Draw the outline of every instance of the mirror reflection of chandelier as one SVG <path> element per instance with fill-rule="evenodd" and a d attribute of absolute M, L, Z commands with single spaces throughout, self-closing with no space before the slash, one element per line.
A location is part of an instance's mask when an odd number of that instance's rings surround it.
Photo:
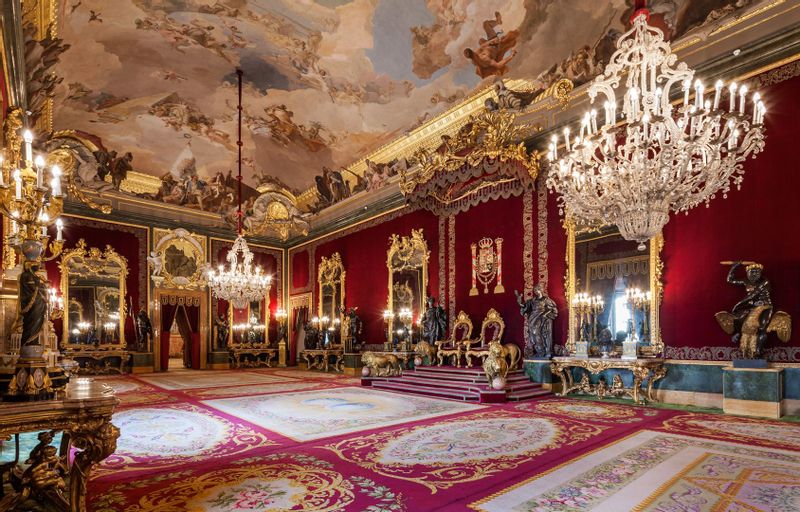
<path fill-rule="evenodd" d="M 556 135 L 548 150 L 551 163 L 547 186 L 560 194 L 560 211 L 577 222 L 593 226 L 615 224 L 625 239 L 638 241 L 642 250 L 647 240 L 657 235 L 668 221 L 669 212 L 685 212 L 702 203 L 706 204 L 718 194 L 726 197 L 732 185 L 739 187 L 743 179 L 743 161 L 764 149 L 764 105 L 757 93 L 748 98 L 747 86 L 729 85 L 727 101 L 723 101 L 723 83 L 718 80 L 713 91 L 706 92 L 700 81 L 692 81 L 694 73 L 684 62 L 678 63 L 662 31 L 649 25 L 647 11 L 641 8 L 634 16 L 632 28 L 617 40 L 617 48 L 605 69 L 590 85 L 588 93 L 592 103 L 600 93 L 605 97 L 603 117 L 595 110 L 585 113 L 577 136 L 565 128 L 563 138 L 565 154 L 559 155 Z M 682 86 L 683 98 L 674 107 L 670 100 L 673 89 Z M 617 123 L 618 93 L 622 104 L 623 122 Z M 753 111 L 746 115 L 747 102 Z"/>
<path fill-rule="evenodd" d="M 271 276 L 263 272 L 259 266 L 253 266 L 253 254 L 249 249 L 243 235 L 242 186 L 242 81 L 243 71 L 237 68 L 238 84 L 238 173 L 237 178 L 238 184 L 237 237 L 226 257 L 229 267 L 220 265 L 217 271 L 210 270 L 208 274 L 208 284 L 214 296 L 221 300 L 225 300 L 231 303 L 236 309 L 242 309 L 252 302 L 259 302 L 264 299 L 269 291 L 271 283 Z"/>

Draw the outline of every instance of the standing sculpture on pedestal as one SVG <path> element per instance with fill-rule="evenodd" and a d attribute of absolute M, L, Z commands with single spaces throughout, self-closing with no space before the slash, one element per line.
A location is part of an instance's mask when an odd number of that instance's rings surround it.
<path fill-rule="evenodd" d="M 524 354 L 526 358 L 550 358 L 552 354 L 552 324 L 557 315 L 557 308 L 554 301 L 545 295 L 541 285 L 537 284 L 534 289 L 534 297 L 523 302 L 523 296 L 515 289 L 515 295 L 520 308 L 520 314 L 525 317 L 528 334 L 528 339 Z"/>
<path fill-rule="evenodd" d="M 340 309 L 343 319 L 343 331 L 347 334 L 346 347 L 347 351 L 354 353 L 360 352 L 361 346 L 360 337 L 362 333 L 363 324 L 360 318 L 357 314 L 358 307 L 352 307 L 348 309 L 341 307 Z"/>
<path fill-rule="evenodd" d="M 141 307 L 135 318 L 135 323 L 137 342 L 136 349 L 143 352 L 148 352 L 150 349 L 150 345 L 154 333 L 151 321 L 145 309 Z"/>
<path fill-rule="evenodd" d="M 427 308 L 424 314 L 422 322 L 423 329 L 422 338 L 431 345 L 446 338 L 447 324 L 447 314 L 444 308 L 441 304 L 435 304 L 437 300 L 433 297 L 428 297 L 426 302 Z"/>
<path fill-rule="evenodd" d="M 771 296 L 771 286 L 768 280 L 763 277 L 763 265 L 753 262 L 738 262 L 720 262 L 731 265 L 726 282 L 744 287 L 747 295 L 732 308 L 731 312 L 718 312 L 715 316 L 719 324 L 726 333 L 732 336 L 732 342 L 739 345 L 743 358 L 749 359 L 757 358 L 761 356 L 769 332 L 775 332 L 781 341 L 787 342 L 791 335 L 791 316 L 782 311 L 774 311 Z M 746 280 L 736 278 L 735 273 L 745 263 Z"/>

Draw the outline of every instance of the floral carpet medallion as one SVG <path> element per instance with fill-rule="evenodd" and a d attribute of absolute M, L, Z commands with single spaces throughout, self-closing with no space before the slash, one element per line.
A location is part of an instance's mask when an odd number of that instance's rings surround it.
<path fill-rule="evenodd" d="M 642 431 L 577 459 L 469 506 L 475 510 L 490 512 L 601 510 L 609 511 L 636 510 L 667 512 L 734 511 L 780 511 L 797 510 L 800 505 L 800 454 L 782 450 L 755 448 L 751 446 L 653 431 Z"/>
<path fill-rule="evenodd" d="M 286 454 L 279 453 L 240 460 L 213 471 L 191 471 L 166 474 L 162 478 L 138 481 L 134 485 L 116 484 L 99 494 L 92 509 L 101 512 L 124 509 L 129 512 L 202 512 L 249 511 L 269 512 L 292 511 L 336 512 L 340 511 L 399 512 L 406 510 L 402 495 L 367 478 L 356 476 L 346 477 L 337 471 L 332 463 L 304 454 Z"/>
<path fill-rule="evenodd" d="M 242 453 L 253 447 L 275 445 L 265 435 L 244 426 L 236 424 L 203 408 L 189 404 L 172 406 L 146 407 L 117 411 L 111 420 L 121 431 L 116 451 L 101 463 L 95 472 L 96 475 L 127 470 L 145 470 L 205 459 L 211 456 Z"/>
<path fill-rule="evenodd" d="M 208 406 L 298 441 L 307 441 L 449 414 L 474 410 L 482 406 L 430 398 L 402 395 L 368 389 L 347 387 L 286 394 L 262 395 L 203 401 Z"/>
<path fill-rule="evenodd" d="M 418 483 L 430 489 L 432 493 L 463 483 L 479 480 L 501 471 L 514 469 L 539 454 L 569 444 L 579 443 L 602 432 L 604 427 L 551 418 L 540 418 L 499 411 L 489 411 L 446 421 L 388 432 L 380 432 L 321 447 L 335 453 L 342 459 L 381 474 Z"/>
<path fill-rule="evenodd" d="M 800 424 L 780 422 L 749 418 L 716 415 L 698 414 L 685 414 L 673 418 L 664 422 L 663 428 L 672 432 L 715 437 L 738 441 L 765 446 L 771 446 L 796 450 L 800 450 Z"/>
<path fill-rule="evenodd" d="M 272 375 L 264 373 L 247 371 L 231 371 L 227 372 L 213 371 L 179 371 L 159 374 L 142 375 L 141 379 L 148 383 L 166 390 L 181 390 L 186 389 L 215 387 L 282 382 L 289 380 L 285 377 Z"/>
<path fill-rule="evenodd" d="M 224 398 L 248 395 L 278 393 L 331 387 L 328 382 L 307 382 L 293 381 L 287 382 L 229 387 L 189 390 L 185 391 L 186 394 L 199 399 L 216 398 Z"/>
<path fill-rule="evenodd" d="M 577 419 L 622 424 L 639 422 L 648 417 L 654 417 L 658 415 L 658 411 L 650 409 L 636 408 L 612 404 L 606 404 L 581 400 L 543 400 L 535 402 L 516 405 L 517 410 L 561 416 Z"/>

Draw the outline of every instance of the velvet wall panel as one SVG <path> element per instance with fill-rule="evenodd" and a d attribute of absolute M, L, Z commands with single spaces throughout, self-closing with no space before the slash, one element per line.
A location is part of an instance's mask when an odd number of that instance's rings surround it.
<path fill-rule="evenodd" d="M 84 239 L 87 247 L 97 247 L 103 251 L 108 244 L 118 253 L 127 259 L 128 275 L 126 281 L 126 291 L 125 304 L 130 310 L 130 301 L 136 308 L 147 303 L 147 270 L 146 257 L 148 245 L 148 230 L 144 228 L 67 216 L 63 216 L 64 222 L 63 234 L 65 242 L 64 246 L 65 250 L 74 248 L 80 239 Z M 52 285 L 60 290 L 60 271 L 58 265 L 60 257 L 46 264 L 48 277 Z M 132 317 L 137 311 L 128 311 L 125 327 L 125 339 L 130 344 L 136 341 Z M 61 336 L 62 322 L 58 321 L 54 323 L 57 336 Z M 55 227 L 50 228 L 50 236 L 55 239 Z"/>
<path fill-rule="evenodd" d="M 663 336 L 671 357 L 711 359 L 728 359 L 733 346 L 729 338 L 718 326 L 714 317 L 715 312 L 729 309 L 744 296 L 742 288 L 725 283 L 729 267 L 718 263 L 724 260 L 753 260 L 765 265 L 765 276 L 771 281 L 775 306 L 792 315 L 794 335 L 786 346 L 772 336 L 769 346 L 776 347 L 775 356 L 781 359 L 800 361 L 800 338 L 798 328 L 800 320 L 800 295 L 797 290 L 800 282 L 800 245 L 796 234 L 800 221 L 800 209 L 797 205 L 797 195 L 800 188 L 800 175 L 797 171 L 796 152 L 798 148 L 796 127 L 800 114 L 800 76 L 760 90 L 766 104 L 782 106 L 771 109 L 766 116 L 767 134 L 765 151 L 754 160 L 748 160 L 741 190 L 729 192 L 727 200 L 719 196 L 711 202 L 710 208 L 699 207 L 684 215 L 672 216 L 664 231 L 665 245 L 663 253 L 665 290 L 661 315 Z"/>
<path fill-rule="evenodd" d="M 290 294 L 307 292 L 310 288 L 311 284 L 310 265 L 310 255 L 308 249 L 304 249 L 291 253 L 291 270 L 292 274 L 290 280 L 291 285 Z"/>
<path fill-rule="evenodd" d="M 315 249 L 314 272 L 311 277 L 314 282 L 314 303 L 312 309 L 312 316 L 317 315 L 319 291 L 316 282 L 316 270 L 322 257 L 330 257 L 335 251 L 340 253 L 346 272 L 345 300 L 347 307 L 358 306 L 360 316 L 364 325 L 364 338 L 367 343 L 382 343 L 385 339 L 382 311 L 386 308 L 388 295 L 388 272 L 386 260 L 390 234 L 409 236 L 412 229 L 423 229 L 423 233 L 430 251 L 427 293 L 438 297 L 439 281 L 438 250 L 438 218 L 428 211 L 415 211 L 390 220 L 329 241 L 323 240 Z"/>

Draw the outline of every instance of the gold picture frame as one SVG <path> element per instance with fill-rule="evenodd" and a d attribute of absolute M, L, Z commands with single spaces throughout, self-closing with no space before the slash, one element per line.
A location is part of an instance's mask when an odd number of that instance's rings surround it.
<path fill-rule="evenodd" d="M 319 288 L 318 313 L 319 317 L 327 316 L 332 320 L 341 317 L 341 310 L 345 305 L 345 288 L 346 272 L 340 254 L 336 251 L 328 258 L 322 256 L 318 269 L 318 284 Z M 329 288 L 332 290 L 333 297 L 328 308 L 325 305 L 327 296 L 325 290 Z M 347 333 L 342 332 L 342 340 Z M 345 324 L 342 321 L 342 330 Z"/>
<path fill-rule="evenodd" d="M 421 316 L 425 308 L 428 280 L 428 265 L 430 254 L 422 229 L 416 230 L 412 229 L 411 236 L 400 236 L 393 233 L 390 238 L 390 246 L 387 252 L 388 290 L 387 309 L 396 314 L 395 290 L 402 288 L 405 283 L 395 282 L 396 273 L 408 272 L 414 276 L 415 285 L 418 289 L 416 297 L 411 297 L 411 309 L 417 308 L 417 316 Z M 388 320 L 388 335 L 390 340 L 394 328 L 392 319 Z"/>

